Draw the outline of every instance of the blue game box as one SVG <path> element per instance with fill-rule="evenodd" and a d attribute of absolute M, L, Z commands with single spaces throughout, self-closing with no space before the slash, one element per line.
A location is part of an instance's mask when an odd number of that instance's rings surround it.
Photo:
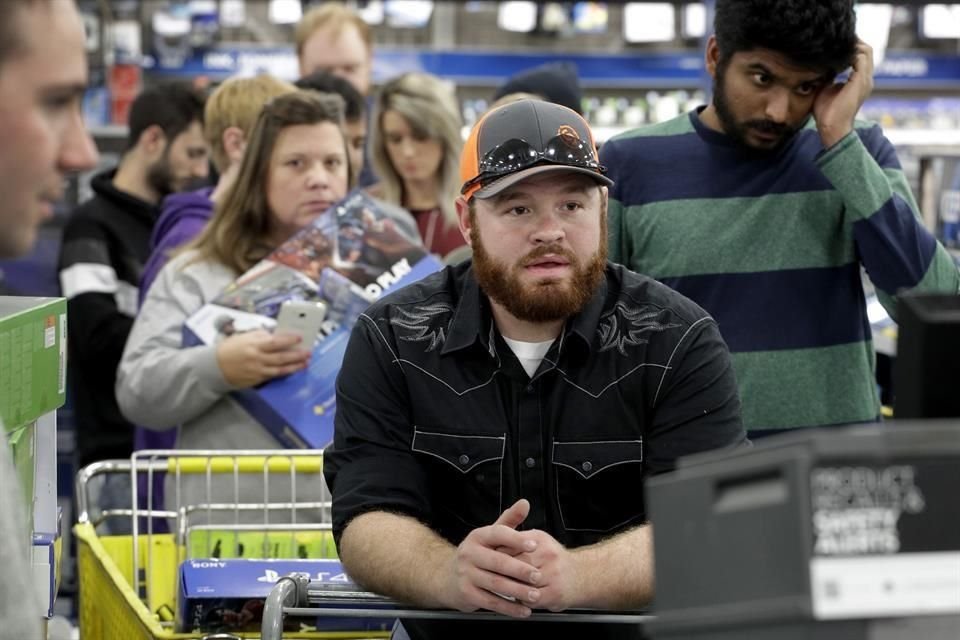
<path fill-rule="evenodd" d="M 338 560 L 277 560 L 215 559 L 189 559 L 181 565 L 179 580 L 176 623 L 178 632 L 195 633 L 260 631 L 264 604 L 270 592 L 280 578 L 291 576 L 305 576 L 316 586 L 323 585 L 359 589 L 348 577 Z M 285 629 L 289 631 L 390 631 L 394 622 L 393 618 L 322 616 L 316 617 L 303 617 L 289 616 L 285 617 Z M 375 608 L 377 607 L 351 604 L 350 608 Z"/>
<path fill-rule="evenodd" d="M 307 369 L 234 394 L 240 404 L 287 447 L 321 449 L 332 441 L 335 404 L 335 383 L 351 331 L 361 312 L 373 301 L 442 268 L 441 261 L 426 252 L 417 239 L 387 209 L 361 191 L 354 191 L 228 286 L 223 293 L 192 315 L 184 326 L 184 345 L 211 344 L 233 333 L 263 328 L 273 330 L 282 303 L 289 301 L 323 301 L 327 306 L 326 321 L 314 345 L 310 364 Z"/>

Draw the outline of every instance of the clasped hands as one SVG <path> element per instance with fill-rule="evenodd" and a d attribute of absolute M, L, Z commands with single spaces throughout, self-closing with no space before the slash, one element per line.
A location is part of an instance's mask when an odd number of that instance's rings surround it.
<path fill-rule="evenodd" d="M 483 609 L 518 618 L 529 617 L 533 608 L 560 611 L 572 606 L 577 589 L 577 570 L 575 556 L 548 533 L 538 530 L 516 530 L 529 514 L 530 506 L 527 500 L 521 499 L 505 510 L 493 524 L 473 530 L 457 548 L 451 563 L 447 593 L 443 597 L 449 607 L 466 612 Z"/>

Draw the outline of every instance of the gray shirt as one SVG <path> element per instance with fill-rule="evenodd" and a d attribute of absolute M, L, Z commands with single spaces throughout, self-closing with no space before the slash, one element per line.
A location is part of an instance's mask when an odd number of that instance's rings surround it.
<path fill-rule="evenodd" d="M 129 420 L 153 430 L 177 429 L 176 450 L 222 450 L 281 449 L 281 444 L 232 397 L 233 386 L 225 380 L 217 362 L 215 345 L 182 346 L 183 323 L 206 303 L 212 301 L 237 276 L 229 268 L 211 261 L 197 260 L 196 252 L 187 252 L 176 257 L 165 265 L 151 287 L 131 330 L 117 374 L 116 393 L 120 409 Z M 174 490 L 172 474 L 167 476 L 166 502 L 169 510 L 188 505 L 237 502 L 231 473 L 225 477 L 215 477 L 209 487 L 202 476 L 183 476 L 180 492 Z M 268 496 L 262 478 L 253 474 L 239 478 L 241 502 L 290 502 L 289 483 L 283 478 L 271 479 Z M 316 483 L 312 489 L 298 492 L 299 500 L 320 500 L 324 496 Z M 258 512 L 241 521 L 262 522 Z"/>

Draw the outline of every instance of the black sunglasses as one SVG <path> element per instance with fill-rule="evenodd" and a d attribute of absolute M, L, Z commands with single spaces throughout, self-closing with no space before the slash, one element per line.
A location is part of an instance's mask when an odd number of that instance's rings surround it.
<path fill-rule="evenodd" d="M 514 138 L 494 147 L 480 159 L 477 176 L 464 184 L 460 193 L 465 192 L 477 183 L 485 183 L 542 162 L 552 164 L 591 169 L 601 174 L 606 173 L 606 168 L 598 163 L 593 145 L 581 139 L 566 135 L 557 135 L 549 140 L 540 151 L 525 140 Z"/>

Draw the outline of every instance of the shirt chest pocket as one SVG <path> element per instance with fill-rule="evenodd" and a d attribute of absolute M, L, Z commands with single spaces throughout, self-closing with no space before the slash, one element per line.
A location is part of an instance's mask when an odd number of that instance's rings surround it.
<path fill-rule="evenodd" d="M 641 440 L 584 442 L 553 442 L 552 461 L 556 484 L 556 494 L 563 525 L 569 531 L 607 532 L 633 523 L 640 524 L 644 519 L 643 480 L 643 448 Z"/>
<path fill-rule="evenodd" d="M 442 512 L 473 528 L 492 524 L 502 511 L 502 480 L 505 436 L 486 436 L 442 433 L 415 429 L 411 449 L 423 457 L 423 461 L 430 471 L 432 503 Z"/>

